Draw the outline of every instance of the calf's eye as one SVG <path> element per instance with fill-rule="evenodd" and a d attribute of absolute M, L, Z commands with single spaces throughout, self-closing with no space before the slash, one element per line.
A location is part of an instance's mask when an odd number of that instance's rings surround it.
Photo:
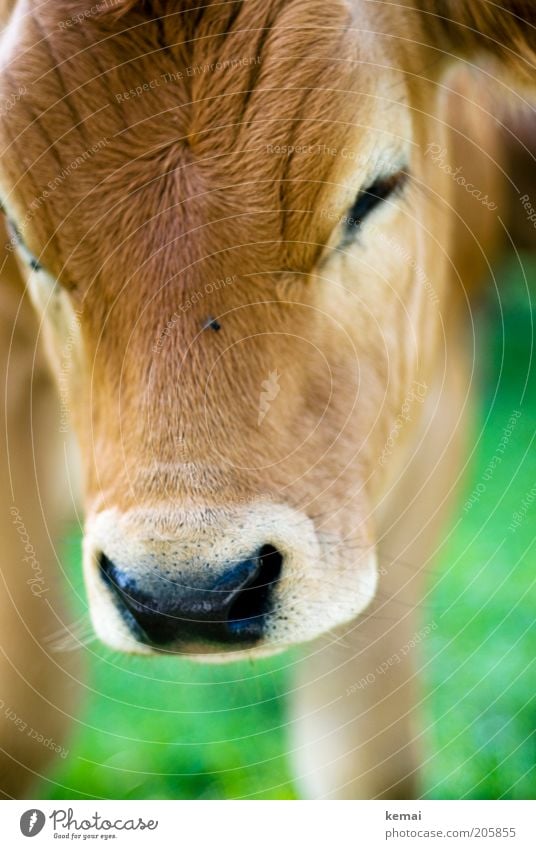
<path fill-rule="evenodd" d="M 11 244 L 18 249 L 20 255 L 27 265 L 34 271 L 43 271 L 43 266 L 39 261 L 31 252 L 27 247 L 16 224 L 11 219 L 7 218 L 6 221 L 7 229 Z"/>

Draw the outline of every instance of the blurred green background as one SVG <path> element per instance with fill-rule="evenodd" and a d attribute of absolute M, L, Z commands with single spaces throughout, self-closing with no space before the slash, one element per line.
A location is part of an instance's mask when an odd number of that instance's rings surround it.
<path fill-rule="evenodd" d="M 476 443 L 450 534 L 431 576 L 432 587 L 423 612 L 423 624 L 430 621 L 430 610 L 438 626 L 422 645 L 425 691 L 423 710 L 425 733 L 424 793 L 428 798 L 536 798 L 536 554 L 535 539 L 536 462 L 535 458 L 536 386 L 533 350 L 534 330 L 529 289 L 534 293 L 536 265 L 525 259 L 500 269 L 496 276 L 501 298 L 490 286 L 488 301 L 475 317 L 477 406 Z M 37 791 L 39 798 L 296 798 L 298 792 L 292 779 L 287 750 L 285 699 L 297 655 L 289 654 L 268 661 L 205 667 L 178 660 L 128 658 L 109 652 L 94 641 L 87 646 L 89 673 L 82 708 L 67 745 L 69 757 L 57 760 L 49 777 L 42 780 Z M 83 613 L 84 595 L 80 573 L 79 539 L 75 536 L 65 543 L 73 571 L 73 618 Z M 490 473 L 489 466 L 513 412 L 521 412 L 501 460 Z M 522 517 L 518 527 L 510 529 L 514 513 Z"/>

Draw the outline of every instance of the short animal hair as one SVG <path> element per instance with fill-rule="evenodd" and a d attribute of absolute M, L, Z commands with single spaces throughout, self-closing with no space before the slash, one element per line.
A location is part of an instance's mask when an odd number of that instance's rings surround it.
<path fill-rule="evenodd" d="M 421 13 L 428 39 L 436 49 L 468 59 L 480 54 L 487 54 L 499 60 L 507 70 L 523 83 L 534 86 L 536 70 L 536 4 L 531 0 L 506 0 L 502 3 L 489 0 L 472 0 L 468 3 L 461 0 L 416 0 L 416 6 Z"/>

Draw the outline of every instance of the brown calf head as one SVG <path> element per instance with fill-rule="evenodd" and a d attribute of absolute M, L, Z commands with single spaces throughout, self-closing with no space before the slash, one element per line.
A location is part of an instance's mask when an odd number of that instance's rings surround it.
<path fill-rule="evenodd" d="M 394 4 L 338 0 L 247 0 L 222 4 L 105 1 L 90 8 L 79 0 L 19 1 L 6 8 L 3 34 L 0 187 L 14 242 L 28 268 L 28 286 L 39 310 L 62 401 L 81 444 L 86 508 L 85 570 L 96 631 L 114 647 L 134 651 L 173 650 L 209 653 L 241 648 L 258 652 L 312 638 L 355 617 L 371 600 L 376 584 L 374 512 L 393 475 L 394 458 L 411 427 L 393 437 L 393 426 L 409 403 L 415 421 L 433 370 L 448 263 L 438 240 L 447 230 L 447 179 L 425 154 L 445 133 L 435 106 L 434 82 L 466 21 L 445 24 L 448 3 Z M 511 35 L 511 47 L 501 35 L 501 53 L 514 51 L 517 70 L 532 56 L 523 28 L 513 16 L 501 24 Z M 460 42 L 462 52 L 493 48 L 492 36 L 472 36 Z"/>

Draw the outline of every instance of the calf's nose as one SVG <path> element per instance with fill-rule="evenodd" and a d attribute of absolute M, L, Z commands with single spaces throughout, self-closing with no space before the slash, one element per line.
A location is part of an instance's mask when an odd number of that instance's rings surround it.
<path fill-rule="evenodd" d="M 252 644 L 262 639 L 267 616 L 270 611 L 272 591 L 280 576 L 283 560 L 279 552 L 272 545 L 266 545 L 250 558 L 227 566 L 208 586 L 198 587 L 187 585 L 195 580 L 180 584 L 151 574 L 145 580 L 137 576 L 133 578 L 124 568 L 118 568 L 103 552 L 99 559 L 101 574 L 115 596 L 116 603 L 126 622 L 139 639 L 151 645 L 164 646 L 174 643 L 198 641 L 225 644 Z"/>

